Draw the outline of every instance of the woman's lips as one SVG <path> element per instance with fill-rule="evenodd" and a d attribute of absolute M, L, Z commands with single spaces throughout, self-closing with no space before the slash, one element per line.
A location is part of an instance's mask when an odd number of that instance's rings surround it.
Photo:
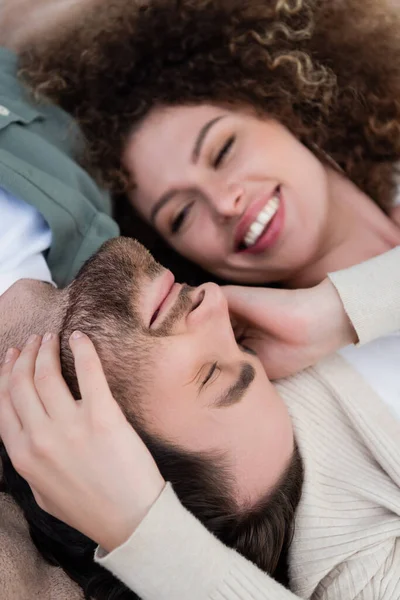
<path fill-rule="evenodd" d="M 234 237 L 234 246 L 237 252 L 244 241 L 247 232 L 261 211 L 267 206 L 271 199 L 279 194 L 280 186 L 276 185 L 274 188 L 258 197 L 258 199 L 252 202 L 243 215 L 236 229 Z"/>
<path fill-rule="evenodd" d="M 284 199 L 281 188 L 279 193 L 280 201 L 279 206 L 276 213 L 268 224 L 265 231 L 258 239 L 254 245 L 237 252 L 240 254 L 259 254 L 268 249 L 271 249 L 277 242 L 283 229 L 285 216 Z"/>

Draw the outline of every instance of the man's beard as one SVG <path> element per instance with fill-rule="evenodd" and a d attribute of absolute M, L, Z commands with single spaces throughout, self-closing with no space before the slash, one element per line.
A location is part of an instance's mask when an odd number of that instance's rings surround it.
<path fill-rule="evenodd" d="M 127 279 L 126 283 L 129 290 L 121 291 L 121 295 L 131 299 L 131 313 L 132 323 L 137 324 L 137 329 L 141 336 L 164 337 L 171 335 L 175 326 L 185 315 L 189 313 L 193 305 L 190 293 L 195 289 L 184 283 L 173 306 L 169 309 L 168 313 L 158 328 L 150 329 L 143 321 L 143 317 L 140 313 L 139 306 L 146 280 L 154 281 L 163 274 L 164 269 L 142 245 L 132 239 L 120 238 L 121 241 L 113 240 L 107 244 L 109 248 L 106 253 L 112 260 L 108 264 L 108 268 L 112 265 L 123 270 L 125 266 L 129 263 L 130 277 L 127 272 Z M 127 252 L 125 260 L 123 251 Z M 111 271 L 108 277 L 112 277 Z M 118 248 L 117 253 L 114 247 Z"/>
<path fill-rule="evenodd" d="M 166 337 L 172 334 L 175 326 L 184 316 L 190 312 L 193 302 L 190 295 L 193 288 L 185 284 L 184 284 L 181 289 L 174 305 L 170 309 L 167 315 L 159 327 L 148 332 L 153 336 L 158 337 Z"/>
<path fill-rule="evenodd" d="M 85 313 L 85 319 L 93 333 L 96 329 L 104 332 L 104 337 L 107 337 L 107 329 L 112 332 L 128 333 L 131 339 L 136 338 L 138 343 L 151 343 L 151 338 L 171 336 L 177 323 L 191 310 L 193 303 L 191 297 L 193 288 L 184 283 L 174 304 L 168 311 L 159 327 L 151 329 L 144 319 L 142 312 L 139 307 L 143 305 L 143 297 L 146 287 L 156 281 L 164 273 L 164 269 L 142 245 L 132 239 L 120 237 L 106 242 L 94 257 L 88 260 L 69 289 L 69 316 L 78 316 L 78 321 L 75 326 L 79 325 L 79 316 Z"/>
<path fill-rule="evenodd" d="M 165 272 L 163 267 L 157 263 L 148 251 L 134 240 L 126 238 L 116 238 L 105 243 L 99 251 L 85 264 L 68 290 L 66 313 L 62 324 L 61 339 L 62 360 L 64 375 L 75 397 L 80 398 L 75 372 L 73 357 L 70 350 L 68 340 L 74 330 L 79 330 L 87 334 L 94 343 L 102 363 L 113 394 L 122 406 L 128 407 L 132 402 L 133 395 L 139 399 L 145 392 L 147 380 L 154 375 L 154 363 L 159 355 L 158 348 L 161 339 L 172 334 L 177 324 L 192 309 L 191 290 L 190 286 L 183 286 L 173 306 L 169 309 L 158 329 L 151 329 L 145 321 L 140 307 L 147 287 Z"/>

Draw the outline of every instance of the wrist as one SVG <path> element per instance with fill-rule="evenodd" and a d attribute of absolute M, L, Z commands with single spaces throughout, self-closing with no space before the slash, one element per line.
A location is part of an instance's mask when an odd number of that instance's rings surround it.
<path fill-rule="evenodd" d="M 330 280 L 328 277 L 312 289 L 314 292 L 318 310 L 322 311 L 321 316 L 322 325 L 329 347 L 329 352 L 334 352 L 345 346 L 359 342 L 357 334 L 352 323 L 345 310 L 340 296 L 335 287 Z"/>
<path fill-rule="evenodd" d="M 154 489 L 153 493 L 141 504 L 140 508 L 133 509 L 135 501 L 129 502 L 127 507 L 116 506 L 115 515 L 115 519 L 109 514 L 103 530 L 96 538 L 96 542 L 108 553 L 110 553 L 128 541 L 146 517 L 165 489 L 166 483 L 160 476 L 158 484 Z M 125 498 L 128 498 L 128 493 Z"/>

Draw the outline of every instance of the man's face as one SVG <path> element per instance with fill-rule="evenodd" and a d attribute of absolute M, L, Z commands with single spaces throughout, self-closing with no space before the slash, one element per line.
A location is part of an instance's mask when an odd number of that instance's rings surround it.
<path fill-rule="evenodd" d="M 267 377 L 258 359 L 245 351 L 236 343 L 229 316 L 227 303 L 219 287 L 209 283 L 195 289 L 175 283 L 171 272 L 158 266 L 143 247 L 133 241 L 120 238 L 107 244 L 100 252 L 103 256 L 103 276 L 110 280 L 119 264 L 131 262 L 135 268 L 131 273 L 135 282 L 125 280 L 129 293 L 131 317 L 129 331 L 124 330 L 125 343 L 134 348 L 136 356 L 131 365 L 124 365 L 125 371 L 132 367 L 132 387 L 140 391 L 140 408 L 147 432 L 188 451 L 223 454 L 232 472 L 239 504 L 254 503 L 275 485 L 289 463 L 293 450 L 293 436 L 291 423 L 286 407 Z M 92 273 L 88 267 L 85 279 L 90 280 Z M 119 296 L 123 298 L 126 290 L 119 289 Z M 110 270 L 109 276 L 104 271 L 108 263 Z M 136 404 L 132 401 L 132 412 Z"/>

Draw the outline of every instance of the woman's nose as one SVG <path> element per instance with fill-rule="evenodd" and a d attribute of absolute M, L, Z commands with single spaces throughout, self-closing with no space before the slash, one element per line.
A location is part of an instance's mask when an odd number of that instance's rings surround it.
<path fill-rule="evenodd" d="M 244 192 L 242 187 L 235 185 L 225 189 L 221 188 L 215 189 L 210 197 L 210 204 L 216 216 L 224 220 L 239 216 L 244 212 Z"/>

